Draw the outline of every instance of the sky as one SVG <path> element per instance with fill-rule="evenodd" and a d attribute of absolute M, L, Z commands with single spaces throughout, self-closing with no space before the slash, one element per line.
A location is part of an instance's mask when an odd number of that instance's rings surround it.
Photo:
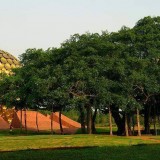
<path fill-rule="evenodd" d="M 94 33 L 100 33 L 104 31 L 114 32 L 119 30 L 124 25 L 128 27 L 132 28 L 138 20 L 147 16 L 160 16 L 160 0 L 0 0 L 0 49 L 8 52 L 17 57 L 21 54 L 25 52 L 29 48 L 41 48 L 45 50 L 51 47 L 59 47 L 61 43 L 62 43 L 72 35 L 76 33 L 82 34 L 87 32 Z"/>

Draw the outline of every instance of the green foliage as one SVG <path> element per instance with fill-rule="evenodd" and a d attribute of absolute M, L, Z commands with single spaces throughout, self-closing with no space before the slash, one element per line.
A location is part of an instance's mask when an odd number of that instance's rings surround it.
<path fill-rule="evenodd" d="M 135 112 L 136 108 L 143 109 L 145 104 L 152 101 L 157 106 L 159 105 L 160 87 L 160 27 L 160 17 L 145 17 L 137 22 L 135 26 L 131 29 L 124 26 L 119 31 L 114 33 L 102 32 L 101 35 L 97 33 L 76 34 L 72 36 L 62 44 L 60 48 L 52 48 L 45 51 L 41 49 L 29 49 L 20 56 L 22 67 L 13 70 L 13 75 L 9 77 L 7 76 L 1 78 L 0 83 L 0 96 L 1 102 L 9 106 L 14 105 L 18 107 L 39 108 L 43 107 L 51 111 L 64 110 L 70 108 L 77 108 L 80 112 L 82 105 L 85 109 L 89 106 L 95 109 L 104 110 L 108 105 L 112 109 L 118 108 L 117 111 L 121 110 L 122 117 L 126 111 L 129 114 Z"/>
<path fill-rule="evenodd" d="M 63 114 L 68 117 L 75 121 L 79 121 L 79 117 L 80 115 L 78 111 L 79 110 L 74 109 L 71 109 L 63 111 Z"/>

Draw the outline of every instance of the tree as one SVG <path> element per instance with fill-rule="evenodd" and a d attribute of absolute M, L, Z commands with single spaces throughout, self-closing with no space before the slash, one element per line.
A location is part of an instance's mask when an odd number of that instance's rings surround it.
<path fill-rule="evenodd" d="M 146 133 L 149 133 L 149 119 L 151 116 L 154 120 L 155 132 L 156 130 L 156 116 L 159 114 L 155 111 L 159 109 L 160 85 L 160 62 L 159 60 L 160 56 L 159 52 L 160 46 L 159 40 L 160 36 L 160 17 L 145 17 L 137 22 L 135 26 L 131 29 L 124 26 L 117 32 L 109 33 L 104 31 L 101 35 L 96 33 L 88 33 L 80 35 L 76 34 L 72 36 L 67 40 L 58 48 L 52 48 L 45 51 L 41 49 L 28 49 L 25 53 L 20 56 L 22 67 L 14 70 L 13 76 L 3 78 L 0 82 L 0 86 L 5 92 L 0 93 L 1 95 L 1 100 L 5 103 L 18 105 L 21 104 L 25 108 L 38 108 L 43 107 L 52 112 L 56 111 L 60 111 L 60 115 L 63 110 L 68 107 L 75 107 L 80 111 L 82 131 L 85 132 L 85 126 L 87 123 L 87 132 L 90 134 L 95 132 L 95 122 L 97 110 L 102 110 L 106 113 L 110 113 L 110 121 L 113 116 L 118 129 L 117 134 L 122 135 L 127 134 L 131 135 L 131 119 L 136 113 L 137 117 L 138 133 L 140 136 L 140 122 L 139 118 L 140 114 L 144 114 Z M 62 124 L 60 118 L 60 124 L 61 132 L 63 132 Z M 51 129 L 53 132 L 52 119 L 51 119 Z M 17 102 L 17 97 L 21 100 Z M 87 121 L 85 124 L 85 117 Z"/>

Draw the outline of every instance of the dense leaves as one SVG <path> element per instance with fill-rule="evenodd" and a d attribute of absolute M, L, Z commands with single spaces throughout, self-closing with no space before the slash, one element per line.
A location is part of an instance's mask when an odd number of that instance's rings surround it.
<path fill-rule="evenodd" d="M 14 75 L 3 77 L 0 82 L 1 93 L 0 94 L 1 103 L 18 106 L 31 108 L 35 107 L 42 108 L 42 107 L 52 111 L 65 109 L 67 107 L 76 107 L 81 113 L 81 119 L 83 115 L 85 108 L 87 113 L 87 120 L 93 123 L 87 123 L 88 133 L 90 133 L 91 125 L 94 125 L 94 117 L 91 112 L 98 110 L 96 109 L 107 111 L 110 106 L 115 122 L 119 121 L 117 124 L 119 130 L 121 126 L 121 135 L 124 130 L 122 130 L 122 125 L 118 125 L 121 120 L 124 125 L 124 117 L 126 114 L 131 116 L 135 113 L 136 109 L 140 109 L 144 115 L 144 110 L 148 104 L 153 104 L 158 108 L 160 95 L 160 17 L 145 17 L 137 22 L 135 26 L 131 29 L 124 26 L 117 32 L 112 33 L 104 32 L 101 35 L 97 33 L 92 34 L 88 33 L 82 35 L 76 34 L 72 36 L 62 44 L 60 48 L 52 48 L 45 51 L 41 49 L 29 49 L 20 56 L 21 64 L 21 68 L 13 69 Z"/>

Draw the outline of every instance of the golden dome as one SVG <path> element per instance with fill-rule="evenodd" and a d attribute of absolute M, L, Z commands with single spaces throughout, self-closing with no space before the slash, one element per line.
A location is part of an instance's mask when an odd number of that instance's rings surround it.
<path fill-rule="evenodd" d="M 17 67 L 21 66 L 19 64 L 19 63 L 18 59 L 13 56 L 10 54 L 2 50 L 0 50 L 0 73 L 4 73 L 9 74 L 11 73 L 11 69 Z"/>

